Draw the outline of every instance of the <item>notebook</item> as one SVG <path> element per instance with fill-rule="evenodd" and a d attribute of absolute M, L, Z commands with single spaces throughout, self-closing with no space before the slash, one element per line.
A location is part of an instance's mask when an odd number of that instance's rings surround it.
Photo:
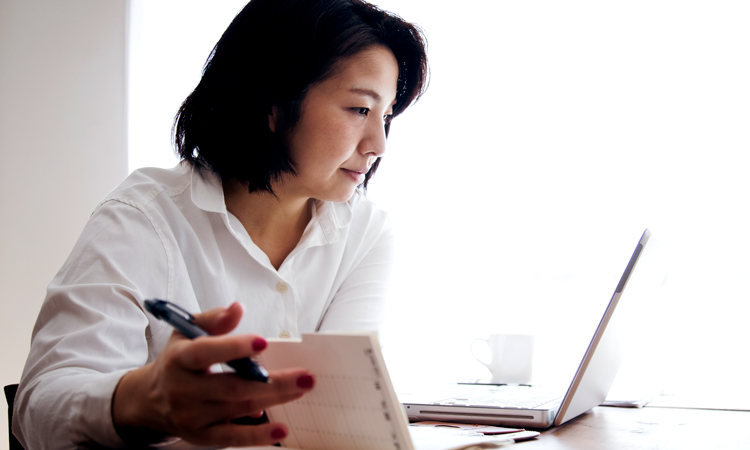
<path fill-rule="evenodd" d="M 399 392 L 398 396 L 410 421 L 421 421 L 430 420 L 544 429 L 564 423 L 588 411 L 604 401 L 619 369 L 621 355 L 616 341 L 615 312 L 621 296 L 650 237 L 650 232 L 647 228 L 643 233 L 618 283 L 601 320 L 578 368 L 572 381 L 566 391 L 551 391 L 539 386 L 471 385 L 454 385 L 438 391 L 424 392 Z"/>
<path fill-rule="evenodd" d="M 269 339 L 268 348 L 256 359 L 269 370 L 303 366 L 314 374 L 316 382 L 314 389 L 297 400 L 266 409 L 269 420 L 283 422 L 289 427 L 289 435 L 280 443 L 284 447 L 307 450 L 457 450 L 467 448 L 496 448 L 513 443 L 513 438 L 505 436 L 486 436 L 459 430 L 410 427 L 393 388 L 376 336 L 372 334 L 303 334 L 302 339 Z"/>

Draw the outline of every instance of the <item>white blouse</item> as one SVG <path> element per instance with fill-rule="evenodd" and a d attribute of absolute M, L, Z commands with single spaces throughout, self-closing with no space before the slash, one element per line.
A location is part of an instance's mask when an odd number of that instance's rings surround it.
<path fill-rule="evenodd" d="M 252 333 L 267 337 L 295 337 L 309 331 L 377 330 L 383 321 L 386 290 L 392 265 L 394 238 L 387 216 L 358 192 L 346 203 L 316 202 L 312 218 L 297 246 L 276 271 L 263 251 L 255 245 L 237 218 L 227 211 L 220 179 L 214 175 L 200 173 L 183 163 L 171 170 L 145 169 L 135 171 L 96 208 L 67 261 L 52 281 L 34 329 L 30 352 L 15 401 L 13 430 L 26 449 L 72 448 L 92 441 L 106 447 L 123 447 L 111 419 L 111 397 L 120 378 L 128 371 L 151 362 L 162 349 L 173 329 L 144 312 L 143 301 L 150 298 L 167 299 L 194 313 L 240 301 L 246 312 L 234 333 Z"/>

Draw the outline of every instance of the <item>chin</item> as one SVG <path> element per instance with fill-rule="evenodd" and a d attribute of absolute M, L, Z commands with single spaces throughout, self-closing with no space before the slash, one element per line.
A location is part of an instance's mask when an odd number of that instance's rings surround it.
<path fill-rule="evenodd" d="M 352 189 L 345 192 L 331 193 L 331 195 L 326 196 L 321 200 L 337 203 L 347 202 L 355 193 L 357 189 Z"/>

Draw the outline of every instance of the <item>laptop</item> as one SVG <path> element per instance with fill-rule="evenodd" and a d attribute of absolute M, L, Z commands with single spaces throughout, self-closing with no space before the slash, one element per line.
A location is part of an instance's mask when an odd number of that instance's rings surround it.
<path fill-rule="evenodd" d="M 605 400 L 619 369 L 621 357 L 615 334 L 613 317 L 621 296 L 650 237 L 650 231 L 645 229 L 622 275 L 572 381 L 566 391 L 549 390 L 541 386 L 469 384 L 455 385 L 438 392 L 424 392 L 398 393 L 399 400 L 403 405 L 410 421 L 441 421 L 542 429 L 560 425 L 588 411 Z"/>

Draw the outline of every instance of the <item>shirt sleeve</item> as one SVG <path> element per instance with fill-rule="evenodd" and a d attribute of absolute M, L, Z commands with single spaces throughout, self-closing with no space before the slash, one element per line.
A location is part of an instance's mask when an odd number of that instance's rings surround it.
<path fill-rule="evenodd" d="M 108 201 L 95 211 L 69 257 L 50 284 L 33 332 L 30 352 L 15 401 L 13 429 L 25 449 L 62 449 L 94 443 L 111 448 L 125 446 L 113 426 L 111 411 L 112 394 L 121 377 L 128 371 L 146 364 L 152 357 L 149 344 L 154 330 L 164 331 L 160 325 L 151 323 L 141 308 L 143 298 L 164 297 L 168 294 L 169 268 L 165 248 L 146 212 L 118 201 Z"/>
<path fill-rule="evenodd" d="M 389 283 L 392 272 L 395 249 L 395 235 L 390 221 L 386 218 L 374 242 L 365 253 L 346 278 L 336 293 L 319 326 L 319 331 L 379 331 L 383 324 L 385 317 L 385 306 Z"/>

